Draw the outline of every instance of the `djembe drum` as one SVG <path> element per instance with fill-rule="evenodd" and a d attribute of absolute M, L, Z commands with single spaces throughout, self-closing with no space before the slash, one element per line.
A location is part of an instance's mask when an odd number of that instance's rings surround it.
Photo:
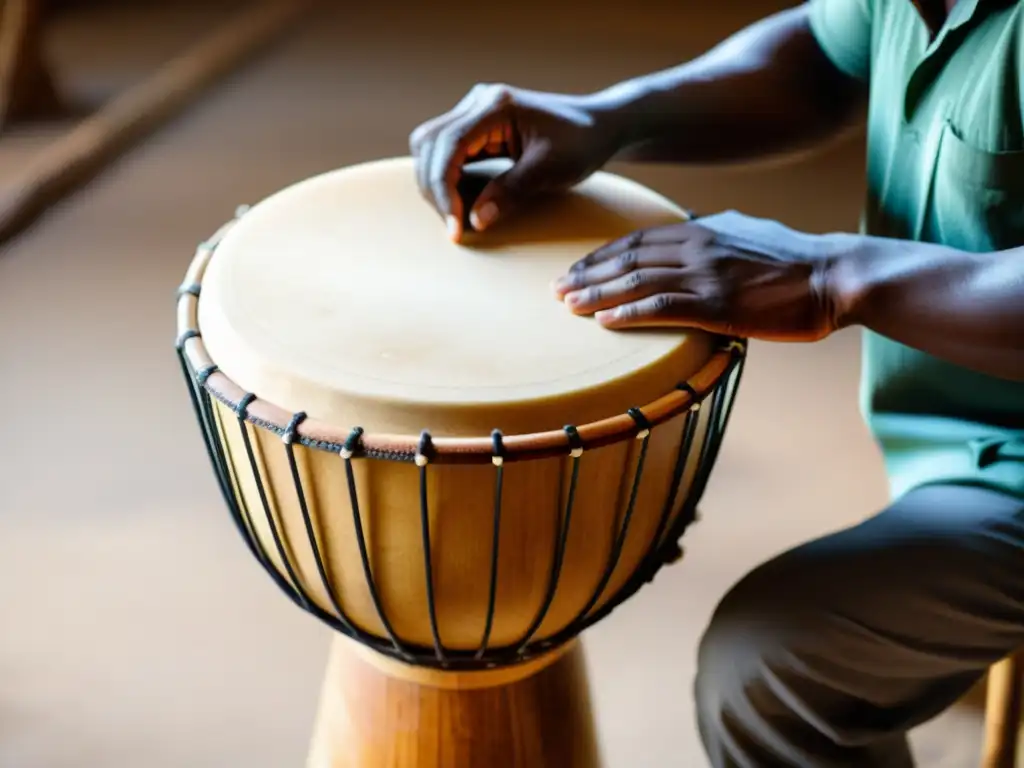
<path fill-rule="evenodd" d="M 240 213 L 197 251 L 178 298 L 178 350 L 215 474 L 232 517 L 254 557 L 290 599 L 335 631 L 308 768 L 594 768 L 600 764 L 578 636 L 680 555 L 677 541 L 692 521 L 722 440 L 744 357 L 744 342 L 697 332 L 612 332 L 570 312 L 555 299 L 549 284 L 590 249 L 639 229 L 685 220 L 684 211 L 637 183 L 603 173 L 466 245 L 452 244 L 436 215 L 419 196 L 410 159 L 392 159 L 339 170 L 297 184 Z"/>

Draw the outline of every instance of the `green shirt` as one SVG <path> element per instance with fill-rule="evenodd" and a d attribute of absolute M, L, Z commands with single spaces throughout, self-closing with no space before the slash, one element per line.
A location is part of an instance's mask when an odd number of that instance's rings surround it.
<path fill-rule="evenodd" d="M 1022 98 L 1024 91 L 1024 10 L 1021 3 L 1002 0 L 960 0 L 935 39 L 911 0 L 810 0 L 812 31 L 829 58 L 844 72 L 869 83 L 870 101 L 867 135 L 867 197 L 862 229 L 870 235 L 938 243 L 973 252 L 997 251 L 1024 245 L 1024 140 Z M 861 406 L 868 425 L 882 449 L 894 498 L 921 484 L 940 482 L 980 484 L 1024 497 L 1024 384 L 992 378 L 951 364 L 866 330 L 863 343 Z"/>

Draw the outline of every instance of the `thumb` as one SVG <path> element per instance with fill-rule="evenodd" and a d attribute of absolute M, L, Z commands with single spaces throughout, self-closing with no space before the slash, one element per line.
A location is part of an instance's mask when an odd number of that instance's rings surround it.
<path fill-rule="evenodd" d="M 469 214 L 469 222 L 475 231 L 481 232 L 491 227 L 500 220 L 505 219 L 529 199 L 536 196 L 545 188 L 543 163 L 523 155 L 511 168 L 497 176 L 488 183 L 474 202 Z"/>

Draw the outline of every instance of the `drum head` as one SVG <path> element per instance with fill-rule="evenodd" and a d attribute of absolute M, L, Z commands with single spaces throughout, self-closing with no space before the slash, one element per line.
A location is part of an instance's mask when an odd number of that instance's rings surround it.
<path fill-rule="evenodd" d="M 613 332 L 571 312 L 555 298 L 550 284 L 574 262 L 607 241 L 641 228 L 686 220 L 684 212 L 662 196 L 624 178 L 600 172 L 568 194 L 549 200 L 460 246 L 450 242 L 442 219 L 419 195 L 410 158 L 399 158 L 359 165 L 311 178 L 273 195 L 244 214 L 218 246 L 203 277 L 199 313 L 201 333 L 212 360 L 241 387 L 281 407 L 347 429 L 358 425 L 370 432 L 478 436 L 498 427 L 508 434 L 541 431 L 602 419 L 657 399 L 698 371 L 712 353 L 712 337 L 700 332 Z"/>

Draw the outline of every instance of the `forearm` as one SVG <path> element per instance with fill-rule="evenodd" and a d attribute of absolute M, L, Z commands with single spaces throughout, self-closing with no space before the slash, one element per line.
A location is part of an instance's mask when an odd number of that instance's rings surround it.
<path fill-rule="evenodd" d="M 947 361 L 1000 378 L 1024 382 L 1024 248 L 977 254 L 924 243 L 872 238 L 867 238 L 858 246 L 834 259 L 826 281 L 830 303 L 834 306 L 838 326 L 859 325 Z"/>
<path fill-rule="evenodd" d="M 859 119 L 864 101 L 863 86 L 837 70 L 819 47 L 810 29 L 806 5 L 774 15 L 741 31 L 696 60 L 668 70 L 625 81 L 600 92 L 593 97 L 601 112 L 612 114 L 620 129 L 622 150 L 615 159 L 645 162 L 709 163 L 748 160 L 804 148 L 842 132 Z"/>

